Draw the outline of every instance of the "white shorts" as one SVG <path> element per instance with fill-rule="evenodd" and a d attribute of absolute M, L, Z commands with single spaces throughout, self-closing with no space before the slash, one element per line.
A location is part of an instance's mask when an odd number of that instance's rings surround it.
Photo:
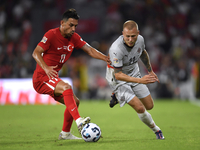
<path fill-rule="evenodd" d="M 136 95 L 140 100 L 140 98 L 144 98 L 149 95 L 150 95 L 150 94 L 149 90 L 145 84 L 139 84 L 135 86 L 132 86 L 128 84 L 124 84 L 120 86 L 114 91 L 115 94 L 117 99 L 118 99 L 120 106 L 121 107 L 125 105 L 125 103 L 126 103 L 130 102 Z"/>

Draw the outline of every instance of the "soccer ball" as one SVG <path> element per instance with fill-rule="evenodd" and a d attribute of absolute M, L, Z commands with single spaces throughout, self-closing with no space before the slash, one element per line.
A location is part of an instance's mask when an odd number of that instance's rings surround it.
<path fill-rule="evenodd" d="M 82 138 L 87 142 L 96 142 L 100 139 L 101 133 L 100 127 L 97 125 L 93 123 L 89 123 L 85 125 L 81 131 Z"/>

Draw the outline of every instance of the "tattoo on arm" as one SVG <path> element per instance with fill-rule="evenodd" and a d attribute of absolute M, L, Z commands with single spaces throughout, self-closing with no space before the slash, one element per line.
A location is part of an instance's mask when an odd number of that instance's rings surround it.
<path fill-rule="evenodd" d="M 149 56 L 146 50 L 145 49 L 142 53 L 142 56 L 141 54 L 140 58 L 146 67 L 149 73 L 150 72 L 152 71 L 152 68 L 150 62 Z"/>
<path fill-rule="evenodd" d="M 81 49 L 85 51 L 85 52 L 89 54 L 91 49 L 90 50 L 90 46 L 87 42 Z"/>

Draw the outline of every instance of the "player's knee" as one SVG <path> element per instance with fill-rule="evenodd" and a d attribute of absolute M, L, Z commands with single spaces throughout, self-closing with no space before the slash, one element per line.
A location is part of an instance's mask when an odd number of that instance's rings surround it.
<path fill-rule="evenodd" d="M 153 109 L 154 105 L 155 104 L 150 104 L 152 105 L 147 105 L 146 108 L 146 110 L 150 110 Z"/>
<path fill-rule="evenodd" d="M 136 112 L 139 113 L 144 113 L 145 112 L 145 108 L 142 106 L 140 106 L 136 108 Z"/>
<path fill-rule="evenodd" d="M 64 91 L 70 89 L 72 89 L 71 85 L 70 85 L 66 83 L 63 88 L 64 88 Z"/>

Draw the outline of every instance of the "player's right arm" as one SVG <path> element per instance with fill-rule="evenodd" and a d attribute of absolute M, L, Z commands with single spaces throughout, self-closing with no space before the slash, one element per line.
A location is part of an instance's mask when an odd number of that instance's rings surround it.
<path fill-rule="evenodd" d="M 57 67 L 58 66 L 48 66 L 44 61 L 42 55 L 43 52 L 44 54 L 44 50 L 41 46 L 37 45 L 37 46 L 34 50 L 32 54 L 33 57 L 37 63 L 45 72 L 49 78 L 49 79 L 53 78 L 57 76 L 57 72 L 53 69 Z"/>
<path fill-rule="evenodd" d="M 157 78 L 156 80 L 155 76 L 150 75 L 146 75 L 141 78 L 137 78 L 129 76 L 123 73 L 121 68 L 114 68 L 114 71 L 115 79 L 123 81 L 130 82 L 145 84 L 153 83 L 157 81 Z"/>

